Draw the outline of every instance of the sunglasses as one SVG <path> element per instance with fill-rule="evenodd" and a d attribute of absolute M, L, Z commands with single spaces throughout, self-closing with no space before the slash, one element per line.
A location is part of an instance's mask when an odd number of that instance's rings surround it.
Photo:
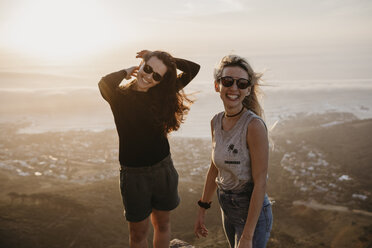
<path fill-rule="evenodd" d="M 228 76 L 223 77 L 219 78 L 219 80 L 225 88 L 226 87 L 230 87 L 236 82 L 237 87 L 240 89 L 245 89 L 252 85 L 251 83 L 252 82 L 247 79 L 242 78 L 236 79 L 233 78 Z"/>
<path fill-rule="evenodd" d="M 152 67 L 146 64 L 145 64 L 143 68 L 143 69 L 145 73 L 150 74 L 152 73 L 152 76 L 154 80 L 159 82 L 164 78 L 161 75 L 155 72 L 154 72 Z"/>

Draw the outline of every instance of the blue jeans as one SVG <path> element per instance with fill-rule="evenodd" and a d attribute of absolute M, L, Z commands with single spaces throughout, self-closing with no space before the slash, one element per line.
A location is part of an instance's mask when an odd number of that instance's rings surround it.
<path fill-rule="evenodd" d="M 237 247 L 246 222 L 253 186 L 247 191 L 240 192 L 226 191 L 217 188 L 218 199 L 221 207 L 222 219 L 224 229 L 231 248 Z M 270 232 L 272 228 L 273 218 L 271 205 L 267 195 L 265 194 L 263 205 L 254 233 L 252 244 L 254 248 L 264 248 L 269 240 Z"/>

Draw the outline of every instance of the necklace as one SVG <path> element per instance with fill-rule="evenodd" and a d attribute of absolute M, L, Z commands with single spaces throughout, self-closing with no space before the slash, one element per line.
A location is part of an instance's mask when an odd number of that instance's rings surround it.
<path fill-rule="evenodd" d="M 233 117 L 237 116 L 243 112 L 244 108 L 244 105 L 241 110 L 237 113 L 232 115 L 228 115 L 225 111 L 225 116 L 228 117 Z"/>

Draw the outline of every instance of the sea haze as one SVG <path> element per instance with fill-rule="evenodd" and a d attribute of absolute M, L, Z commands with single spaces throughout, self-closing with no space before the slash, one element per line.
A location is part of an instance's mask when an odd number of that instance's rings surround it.
<path fill-rule="evenodd" d="M 3 74 L 0 85 L 0 122 L 18 121 L 29 122 L 28 126 L 20 130 L 20 132 L 37 133 L 48 131 L 89 130 L 97 131 L 115 128 L 113 119 L 109 105 L 102 99 L 97 86 L 99 79 L 88 79 L 73 77 L 62 77 L 53 75 L 19 74 Z M 267 122 L 270 127 L 276 122 L 298 113 L 350 112 L 362 119 L 372 118 L 372 79 L 350 79 L 346 80 L 311 80 L 265 81 L 261 88 L 263 92 L 262 101 L 265 111 L 265 117 Z M 196 79 L 187 87 L 187 93 L 192 94 L 191 98 L 195 100 L 185 122 L 177 132 L 172 134 L 176 136 L 191 137 L 210 137 L 210 121 L 213 115 L 223 110 L 223 106 L 218 94 L 213 89 L 213 82 L 204 81 Z M 52 87 L 47 84 L 48 80 L 54 82 Z M 35 85 L 31 89 L 30 84 Z"/>

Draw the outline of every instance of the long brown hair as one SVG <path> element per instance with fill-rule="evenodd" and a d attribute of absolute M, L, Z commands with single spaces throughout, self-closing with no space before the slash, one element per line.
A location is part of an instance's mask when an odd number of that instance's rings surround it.
<path fill-rule="evenodd" d="M 241 57 L 237 55 L 228 55 L 223 57 L 217 66 L 214 70 L 214 78 L 216 82 L 221 76 L 222 72 L 225 67 L 236 66 L 240 67 L 248 73 L 248 79 L 252 81 L 251 91 L 249 95 L 244 99 L 245 105 L 246 107 L 257 115 L 263 118 L 264 112 L 259 102 L 258 97 L 261 93 L 259 85 L 259 82 L 262 76 L 262 73 L 257 73 L 253 70 L 248 61 Z"/>
<path fill-rule="evenodd" d="M 155 56 L 162 61 L 167 68 L 167 70 L 161 82 L 148 90 L 148 92 L 154 100 L 152 106 L 150 106 L 151 111 L 154 113 L 156 124 L 161 126 L 166 134 L 179 128 L 190 108 L 188 107 L 194 102 L 187 97 L 187 96 L 178 84 L 177 77 L 176 61 L 169 53 L 161 51 L 156 51 L 149 53 L 143 58 L 146 63 L 151 57 Z"/>

